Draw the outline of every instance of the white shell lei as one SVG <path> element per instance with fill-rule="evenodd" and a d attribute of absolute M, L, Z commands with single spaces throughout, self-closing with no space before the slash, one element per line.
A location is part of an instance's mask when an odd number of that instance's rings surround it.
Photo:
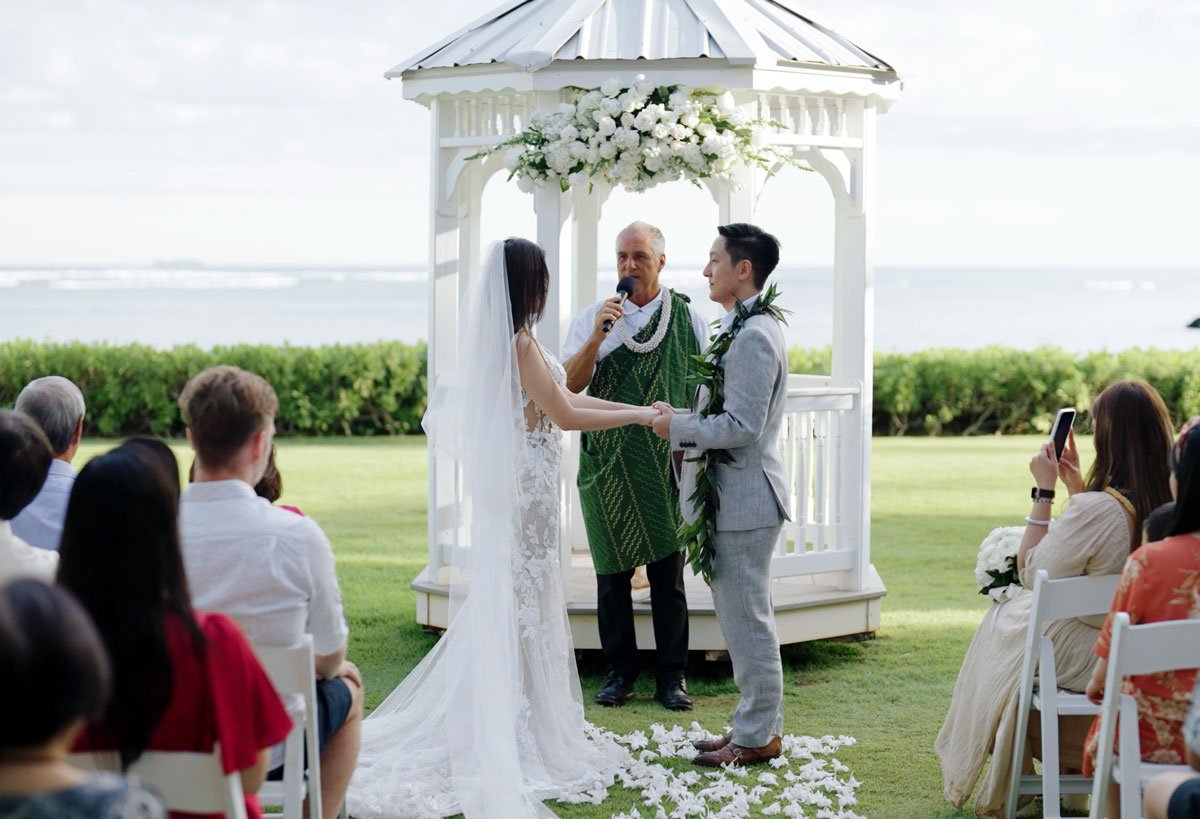
<path fill-rule="evenodd" d="M 648 353 L 656 349 L 662 342 L 669 328 L 673 305 L 672 291 L 664 287 L 662 291 L 662 303 L 660 319 L 653 335 L 644 342 L 638 342 L 634 340 L 624 322 L 617 322 L 617 330 L 620 338 L 626 348 L 635 353 L 642 354 Z"/>

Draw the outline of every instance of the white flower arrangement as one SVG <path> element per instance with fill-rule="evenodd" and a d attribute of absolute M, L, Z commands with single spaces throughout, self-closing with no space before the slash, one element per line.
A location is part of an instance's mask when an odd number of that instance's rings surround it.
<path fill-rule="evenodd" d="M 747 120 L 735 107 L 732 95 L 722 88 L 693 89 L 680 86 L 656 86 L 639 74 L 630 87 L 612 77 L 595 89 L 570 88 L 574 100 L 560 105 L 556 111 L 535 113 L 522 133 L 471 156 L 471 160 L 504 151 L 505 164 L 523 192 L 553 182 L 563 191 L 600 179 L 631 191 L 644 191 L 661 183 L 683 179 L 699 186 L 700 178 L 732 179 L 737 161 L 769 171 L 779 161 L 807 170 L 787 152 L 754 144 L 754 129 L 775 123 Z"/>
<path fill-rule="evenodd" d="M 980 594 L 988 595 L 998 602 L 1008 599 L 1014 590 L 1021 587 L 1017 569 L 1017 554 L 1019 545 L 1024 535 L 1025 527 L 1014 526 L 996 528 L 986 536 L 980 545 L 975 572 L 976 581 L 980 588 Z"/>

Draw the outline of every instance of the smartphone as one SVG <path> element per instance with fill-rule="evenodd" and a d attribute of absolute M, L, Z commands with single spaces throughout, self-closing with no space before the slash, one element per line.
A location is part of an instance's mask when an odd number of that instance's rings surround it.
<path fill-rule="evenodd" d="M 1057 460 L 1061 458 L 1076 416 L 1076 410 L 1072 408 L 1061 408 L 1057 414 L 1052 428 L 1050 437 L 1054 444 Z"/>

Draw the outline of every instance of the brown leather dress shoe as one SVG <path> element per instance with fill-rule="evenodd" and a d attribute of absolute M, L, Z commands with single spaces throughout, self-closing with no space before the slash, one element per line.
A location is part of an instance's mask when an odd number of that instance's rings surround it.
<path fill-rule="evenodd" d="M 764 762 L 781 755 L 782 751 L 781 738 L 777 736 L 764 746 L 756 748 L 744 747 L 731 742 L 714 751 L 700 754 L 693 759 L 694 764 L 709 767 L 718 767 L 725 765 L 744 766 Z"/>
<path fill-rule="evenodd" d="M 717 751 L 729 744 L 732 739 L 732 734 L 728 733 L 716 739 L 695 740 L 692 745 L 699 751 L 705 753 Z"/>

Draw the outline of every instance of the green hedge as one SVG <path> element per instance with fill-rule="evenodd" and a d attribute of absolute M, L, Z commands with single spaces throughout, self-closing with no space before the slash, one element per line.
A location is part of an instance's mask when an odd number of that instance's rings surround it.
<path fill-rule="evenodd" d="M 1143 379 L 1158 388 L 1175 422 L 1200 412 L 1200 351 L 1134 349 L 1115 353 L 1074 354 L 1049 346 L 1030 351 L 988 346 L 977 350 L 934 349 L 913 353 L 876 353 L 875 360 L 873 431 L 878 435 L 937 434 L 1008 434 L 1048 432 L 1058 407 L 1077 406 L 1086 414 L 1079 421 L 1084 431 L 1089 428 L 1086 411 L 1094 397 L 1108 384 L 1121 379 Z M 794 348 L 788 353 L 791 372 L 830 373 L 830 349 L 812 350 Z"/>
<path fill-rule="evenodd" d="M 20 389 L 32 378 L 48 374 L 64 375 L 79 385 L 87 399 L 86 434 L 106 437 L 139 434 L 182 436 L 183 424 L 176 401 L 189 377 L 214 364 L 231 364 L 258 373 L 273 384 L 281 404 L 276 429 L 282 435 L 391 435 L 418 431 L 425 404 L 426 346 L 391 342 L 310 348 L 242 345 L 203 350 L 190 345 L 160 351 L 146 346 L 15 341 L 0 344 L 0 406 L 11 407 Z"/>
<path fill-rule="evenodd" d="M 53 373 L 67 376 L 80 385 L 88 401 L 87 435 L 109 436 L 137 434 L 182 435 L 183 426 L 175 400 L 190 376 L 216 363 L 230 363 L 260 373 L 274 385 L 282 405 L 276 427 L 282 435 L 387 435 L 417 432 L 425 403 L 425 344 L 409 345 L 394 342 L 310 348 L 241 345 L 205 351 L 191 345 L 162 351 L 139 345 L 12 342 L 0 343 L 0 406 L 11 406 L 22 386 L 34 377 Z M 1059 406 L 1074 406 L 1085 410 L 1104 386 L 1120 378 L 1143 378 L 1158 387 L 1175 421 L 1200 412 L 1200 351 L 1131 350 L 1118 353 L 1072 354 L 1053 347 L 1027 351 L 992 346 L 977 350 L 933 349 L 909 354 L 881 353 L 875 357 L 874 426 L 877 435 L 980 434 L 1046 432 Z M 830 350 L 793 348 L 788 355 L 791 372 L 829 373 Z"/>

